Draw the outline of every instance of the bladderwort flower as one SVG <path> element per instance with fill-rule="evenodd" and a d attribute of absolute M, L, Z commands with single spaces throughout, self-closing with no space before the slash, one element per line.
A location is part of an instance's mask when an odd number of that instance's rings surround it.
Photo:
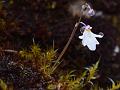
<path fill-rule="evenodd" d="M 84 30 L 83 33 L 83 35 L 78 37 L 81 39 L 82 39 L 82 44 L 83 46 L 87 46 L 91 51 L 95 51 L 96 49 L 96 45 L 99 45 L 99 43 L 96 38 L 102 38 L 104 36 L 103 33 L 98 34 L 98 35 L 93 33 L 91 30 L 93 28 L 89 25 L 85 25 L 83 22 L 79 22 L 84 25 L 81 29 Z"/>
<path fill-rule="evenodd" d="M 85 3 L 86 4 L 82 5 L 82 10 L 83 16 L 85 16 L 89 18 L 90 17 L 95 15 L 95 11 L 93 10 L 89 4 Z"/>

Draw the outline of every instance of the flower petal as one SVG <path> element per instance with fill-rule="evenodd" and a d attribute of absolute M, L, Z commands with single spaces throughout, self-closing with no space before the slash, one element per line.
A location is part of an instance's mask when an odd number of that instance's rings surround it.
<path fill-rule="evenodd" d="M 95 42 L 98 46 L 99 44 L 99 43 L 95 37 Z"/>
<path fill-rule="evenodd" d="M 84 42 L 85 46 L 86 44 L 87 46 L 91 51 L 95 51 L 96 49 L 96 44 L 100 44 L 99 43 L 95 37 L 90 37 L 92 38 L 88 38 L 86 39 L 85 37 L 82 43 Z"/>
<path fill-rule="evenodd" d="M 83 39 L 83 35 L 78 37 L 81 39 Z"/>
<path fill-rule="evenodd" d="M 93 43 L 87 45 L 88 47 L 91 51 L 95 51 L 96 49 L 96 44 L 91 44 Z"/>
<path fill-rule="evenodd" d="M 100 35 L 94 34 L 96 38 L 97 37 L 98 38 L 102 38 L 104 36 Z"/>
<path fill-rule="evenodd" d="M 82 45 L 85 46 L 87 45 L 85 41 L 86 40 L 82 40 Z"/>

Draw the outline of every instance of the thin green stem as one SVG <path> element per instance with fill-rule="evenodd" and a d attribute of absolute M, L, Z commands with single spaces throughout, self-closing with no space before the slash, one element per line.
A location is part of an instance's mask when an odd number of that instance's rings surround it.
<path fill-rule="evenodd" d="M 58 58 L 53 66 L 52 70 L 53 68 L 52 73 L 53 73 L 57 67 L 58 67 L 60 63 L 59 62 L 67 49 L 70 44 L 70 43 L 72 40 L 78 27 L 81 20 L 81 16 L 79 20 L 77 23 L 76 23 L 72 32 L 68 41 L 60 54 Z"/>

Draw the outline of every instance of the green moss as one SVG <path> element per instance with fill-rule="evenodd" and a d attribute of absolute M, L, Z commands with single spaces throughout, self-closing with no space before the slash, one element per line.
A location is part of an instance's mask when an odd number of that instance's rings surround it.
<path fill-rule="evenodd" d="M 7 86 L 5 82 L 4 81 L 0 79 L 0 90 L 7 90 Z"/>
<path fill-rule="evenodd" d="M 101 89 L 103 90 L 104 89 L 98 86 L 100 85 L 96 84 L 95 84 L 91 81 L 97 78 L 97 74 L 99 63 L 99 61 L 98 61 L 94 64 L 92 66 L 86 67 L 84 71 L 81 74 L 77 75 L 74 74 L 75 70 L 69 71 L 66 73 L 62 72 L 62 69 L 61 72 L 58 74 L 57 72 L 57 78 L 54 77 L 55 72 L 52 72 L 54 68 L 53 69 L 54 64 L 59 66 L 60 62 L 58 62 L 56 58 L 57 58 L 56 56 L 57 50 L 54 50 L 54 48 L 50 48 L 46 50 L 41 50 L 41 49 L 38 44 L 33 44 L 30 49 L 31 50 L 23 50 L 19 52 L 20 56 L 23 58 L 25 59 L 23 60 L 28 60 L 32 61 L 32 64 L 36 66 L 36 69 L 42 73 L 44 78 L 46 78 L 44 79 L 49 81 L 46 81 L 47 86 L 47 90 L 57 90 L 55 89 L 60 90 L 86 90 L 86 86 L 87 88 L 89 85 L 90 90 L 101 90 Z M 120 83 L 115 84 L 114 82 L 111 87 L 112 88 L 108 88 L 108 90 L 118 90 L 116 89 L 120 88 Z"/>

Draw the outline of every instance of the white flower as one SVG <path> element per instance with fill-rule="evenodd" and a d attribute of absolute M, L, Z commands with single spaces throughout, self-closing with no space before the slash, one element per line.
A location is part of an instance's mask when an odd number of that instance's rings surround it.
<path fill-rule="evenodd" d="M 91 32 L 92 27 L 90 27 L 90 25 L 85 26 L 87 25 L 85 25 L 81 28 L 84 28 L 84 31 L 82 36 L 79 36 L 79 38 L 83 40 L 82 41 L 83 46 L 87 46 L 91 51 L 95 51 L 96 49 L 96 45 L 100 44 L 99 43 L 96 38 L 97 37 L 98 38 L 102 38 L 104 36 L 102 35 L 98 35 Z M 81 24 L 83 24 L 82 21 Z"/>

